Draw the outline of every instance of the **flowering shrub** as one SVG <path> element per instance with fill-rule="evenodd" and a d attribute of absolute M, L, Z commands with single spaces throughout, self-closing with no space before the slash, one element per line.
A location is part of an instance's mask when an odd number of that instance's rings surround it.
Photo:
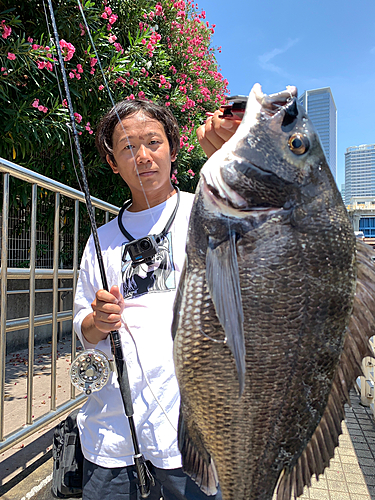
<path fill-rule="evenodd" d="M 94 52 L 87 29 L 80 13 L 76 0 L 55 0 L 54 5 L 61 47 L 73 102 L 75 121 L 79 134 L 91 194 L 119 206 L 128 195 L 123 183 L 108 174 L 108 166 L 102 165 L 94 147 L 95 126 L 101 117 L 111 106 L 99 64 L 102 66 L 115 102 L 124 99 L 149 99 L 169 107 L 176 117 L 181 127 L 181 150 L 172 178 L 183 190 L 193 190 L 196 184 L 199 170 L 205 161 L 205 157 L 196 139 L 195 130 L 205 120 L 207 112 L 218 108 L 227 92 L 227 83 L 218 70 L 214 50 L 210 45 L 215 26 L 206 21 L 204 11 L 199 11 L 195 2 L 180 0 L 82 0 L 81 2 L 98 55 Z M 46 21 L 44 10 L 39 0 L 6 0 L 4 13 L 0 13 L 0 95 L 2 100 L 0 130 L 0 156 L 75 187 L 79 188 L 73 166 L 69 136 L 70 122 L 65 96 L 58 91 L 63 88 L 51 23 Z"/>

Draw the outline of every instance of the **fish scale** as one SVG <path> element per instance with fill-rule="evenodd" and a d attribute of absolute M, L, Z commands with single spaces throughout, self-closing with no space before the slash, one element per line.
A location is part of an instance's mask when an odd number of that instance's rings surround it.
<path fill-rule="evenodd" d="M 173 325 L 175 367 L 181 394 L 181 405 L 178 435 L 184 469 L 207 494 L 215 494 L 219 482 L 224 500 L 271 500 L 277 485 L 277 500 L 287 500 L 300 495 L 313 474 L 322 474 L 337 446 L 349 389 L 360 372 L 361 358 L 369 354 L 368 338 L 374 334 L 375 286 L 374 252 L 355 241 L 354 232 L 324 156 L 318 137 L 305 111 L 296 103 L 296 88 L 266 97 L 256 85 L 249 97 L 246 113 L 237 132 L 203 167 L 189 223 L 186 261 L 176 298 Z"/>

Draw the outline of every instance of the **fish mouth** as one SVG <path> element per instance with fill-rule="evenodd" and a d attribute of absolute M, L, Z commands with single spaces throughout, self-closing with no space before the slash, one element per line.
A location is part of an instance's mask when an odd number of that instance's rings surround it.
<path fill-rule="evenodd" d="M 268 95 L 263 93 L 260 84 L 255 84 L 252 90 L 253 95 L 260 106 L 260 112 L 267 116 L 272 117 L 283 109 L 286 111 L 289 106 L 295 101 L 298 93 L 296 86 L 287 86 L 285 90 L 277 93 Z"/>
<path fill-rule="evenodd" d="M 271 216 L 283 211 L 283 207 L 277 207 L 263 204 L 259 205 L 249 205 L 247 201 L 235 191 L 230 188 L 222 179 L 218 182 L 208 182 L 204 175 L 201 176 L 202 187 L 202 191 L 206 207 L 210 207 L 212 211 L 218 211 L 223 215 L 239 218 L 246 218 L 250 216 L 254 217 L 258 217 L 266 215 Z"/>
<path fill-rule="evenodd" d="M 229 174 L 231 178 L 234 170 L 241 171 L 246 175 L 245 170 L 253 170 L 256 175 L 273 174 L 277 180 L 277 175 L 266 167 L 257 165 L 246 159 L 238 156 L 238 144 L 246 138 L 254 143 L 254 149 L 258 138 L 255 133 L 249 136 L 249 131 L 255 130 L 261 120 L 272 120 L 282 121 L 281 127 L 287 127 L 293 123 L 298 112 L 296 100 L 297 94 L 297 87 L 289 86 L 283 91 L 268 95 L 263 93 L 260 84 L 255 84 L 250 92 L 244 117 L 235 134 L 217 151 L 208 160 L 201 171 L 201 176 L 205 201 L 210 208 L 216 212 L 220 211 L 223 215 L 238 217 L 256 217 L 260 215 L 271 216 L 284 210 L 284 200 L 280 204 L 260 199 L 255 192 L 251 199 L 242 197 L 238 192 L 227 183 L 228 172 L 233 171 Z M 232 164 L 238 167 L 228 167 Z"/>

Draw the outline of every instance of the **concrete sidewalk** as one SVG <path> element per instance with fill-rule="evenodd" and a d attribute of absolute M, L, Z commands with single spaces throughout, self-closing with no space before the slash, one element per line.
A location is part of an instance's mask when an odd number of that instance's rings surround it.
<path fill-rule="evenodd" d="M 339 446 L 336 450 L 335 457 L 331 460 L 330 466 L 319 479 L 319 481 L 314 480 L 311 488 L 305 489 L 304 494 L 299 498 L 314 500 L 375 500 L 375 422 L 369 410 L 360 404 L 360 397 L 352 390 L 351 395 L 352 408 L 346 407 L 346 416 L 343 428 L 344 433 L 340 437 Z"/>
<path fill-rule="evenodd" d="M 314 478 L 312 488 L 306 489 L 300 498 L 304 500 L 375 500 L 375 422 L 369 409 L 361 406 L 359 397 L 353 390 L 351 394 L 352 407 L 346 407 L 346 418 L 343 427 L 344 434 L 340 438 L 340 444 L 329 467 L 317 482 Z M 4 500 L 49 500 L 53 498 L 50 492 L 52 468 L 51 448 L 53 431 L 62 416 L 47 427 L 0 455 L 0 497 Z M 27 363 L 24 351 L 7 357 L 6 416 L 6 433 L 11 432 L 23 424 L 25 412 L 26 377 Z M 36 383 L 34 391 L 33 408 L 36 417 L 42 415 L 49 401 L 50 381 L 50 365 L 48 351 L 51 346 L 41 346 L 36 348 L 39 354 L 35 359 L 36 371 Z M 70 391 L 69 369 L 70 365 L 70 342 L 66 339 L 59 343 L 57 375 L 58 379 L 57 405 L 69 399 Z"/>
<path fill-rule="evenodd" d="M 52 440 L 54 428 L 66 415 L 61 415 L 46 426 L 6 451 L 0 454 L 0 498 L 20 500 L 37 484 L 39 484 L 50 474 L 52 465 L 51 458 Z M 27 350 L 22 350 L 6 356 L 6 373 L 4 415 L 4 432 L 5 437 L 24 425 L 26 421 L 27 389 L 27 377 L 28 355 Z M 34 367 L 32 407 L 33 419 L 37 419 L 49 411 L 51 402 L 51 343 L 35 346 L 34 357 Z M 56 403 L 57 407 L 70 399 L 70 378 L 69 373 L 71 344 L 70 339 L 65 337 L 58 343 L 56 393 Z M 81 346 L 76 349 L 81 350 Z M 20 489 L 22 485 L 22 495 Z M 30 479 L 35 476 L 34 480 Z"/>

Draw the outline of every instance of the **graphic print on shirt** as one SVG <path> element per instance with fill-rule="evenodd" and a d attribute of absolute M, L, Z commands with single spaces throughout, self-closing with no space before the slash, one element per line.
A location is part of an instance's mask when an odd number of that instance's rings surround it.
<path fill-rule="evenodd" d="M 164 239 L 158 244 L 159 252 L 154 256 L 154 261 L 151 265 L 141 264 L 134 267 L 128 253 L 124 255 L 124 251 L 126 243 L 122 244 L 122 294 L 125 299 L 133 298 L 147 293 L 162 292 L 176 289 L 176 286 L 173 259 L 172 244 L 172 236 L 169 232 Z"/>

